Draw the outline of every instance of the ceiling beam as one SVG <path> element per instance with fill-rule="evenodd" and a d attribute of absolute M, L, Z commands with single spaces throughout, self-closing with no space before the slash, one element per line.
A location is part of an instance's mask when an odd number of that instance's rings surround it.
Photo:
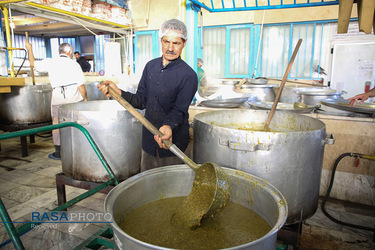
<path fill-rule="evenodd" d="M 46 30 L 48 30 L 65 29 L 73 27 L 77 27 L 75 25 L 67 23 L 59 22 L 55 22 L 51 23 L 46 23 L 35 25 L 30 25 L 16 26 L 14 30 L 16 32 L 24 32 L 29 31 L 27 32 L 31 33 L 34 31 L 42 31 L 46 32 Z"/>
<path fill-rule="evenodd" d="M 94 21 L 77 17 L 73 15 L 66 15 L 59 13 L 53 13 L 52 11 L 48 11 L 31 7 L 33 6 L 24 5 L 19 3 L 13 4 L 12 9 L 26 14 L 32 14 L 36 16 L 42 17 L 68 23 L 74 24 L 79 26 L 83 25 L 92 30 L 101 30 L 101 33 L 110 33 L 110 32 L 123 34 L 127 34 L 129 29 L 123 27 L 119 27 L 113 26 L 99 22 Z"/>
<path fill-rule="evenodd" d="M 42 23 L 50 22 L 54 21 L 54 20 L 46 18 L 40 17 L 29 17 L 21 15 L 22 16 L 13 16 L 12 19 L 13 22 L 16 26 L 21 25 L 28 25 Z"/>

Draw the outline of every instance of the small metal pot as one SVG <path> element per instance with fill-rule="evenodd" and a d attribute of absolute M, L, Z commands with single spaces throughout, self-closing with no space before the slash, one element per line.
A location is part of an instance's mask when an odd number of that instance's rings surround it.
<path fill-rule="evenodd" d="M 273 88 L 278 85 L 261 85 L 243 84 L 240 90 L 239 90 L 235 92 L 241 93 L 248 94 L 252 96 L 252 100 L 250 101 L 257 102 L 272 102 L 274 101 L 276 96 L 274 91 Z"/>
<path fill-rule="evenodd" d="M 326 98 L 335 99 L 343 99 L 342 95 L 346 93 L 345 91 L 337 92 L 339 91 L 327 88 L 305 88 L 303 89 L 295 90 L 295 93 L 299 95 L 299 101 L 307 105 L 317 105 L 323 99 L 328 99 Z"/>
<path fill-rule="evenodd" d="M 301 90 L 306 88 L 301 88 L 295 87 L 285 86 L 282 91 L 279 102 L 285 103 L 289 103 L 300 102 L 300 95 L 296 93 L 297 90 Z M 278 86 L 276 87 L 274 87 L 275 96 L 278 92 L 280 87 Z"/>

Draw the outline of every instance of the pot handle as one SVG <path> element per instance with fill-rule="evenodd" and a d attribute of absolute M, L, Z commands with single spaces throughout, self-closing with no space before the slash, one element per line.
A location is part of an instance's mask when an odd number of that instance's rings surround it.
<path fill-rule="evenodd" d="M 73 121 L 75 123 L 82 125 L 89 125 L 89 121 L 79 120 Z M 64 118 L 59 118 L 58 121 L 59 119 L 59 123 L 66 122 L 70 122 L 72 121 L 69 121 Z"/>
<path fill-rule="evenodd" d="M 326 144 L 331 145 L 333 145 L 335 142 L 335 138 L 333 134 L 332 133 L 328 133 L 327 132 L 326 137 L 323 141 L 322 139 L 322 146 Z"/>
<path fill-rule="evenodd" d="M 219 138 L 219 144 L 224 146 L 228 146 L 229 148 L 233 150 L 244 151 L 254 152 L 257 151 L 270 151 L 272 148 L 273 144 L 258 143 L 258 144 L 241 143 L 228 141 L 224 141 Z"/>

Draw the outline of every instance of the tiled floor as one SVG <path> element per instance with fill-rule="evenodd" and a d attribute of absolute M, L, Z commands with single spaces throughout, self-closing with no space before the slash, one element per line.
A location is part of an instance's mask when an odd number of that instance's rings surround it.
<path fill-rule="evenodd" d="M 1 141 L 0 162 L 0 195 L 13 222 L 29 220 L 31 212 L 57 208 L 57 196 L 55 182 L 55 174 L 62 172 L 61 161 L 51 160 L 46 156 L 54 150 L 51 137 L 43 137 L 35 136 L 35 143 L 28 144 L 29 156 L 22 158 L 20 138 L 9 139 Z M 375 249 L 375 244 L 373 240 L 373 233 L 342 226 L 331 221 L 324 215 L 319 207 L 315 215 L 304 222 L 302 226 L 302 232 L 299 237 L 299 249 Z M 43 227 L 34 229 L 21 236 L 22 242 L 26 249 L 73 249 L 100 229 L 105 224 L 77 223 L 75 224 L 54 224 L 53 228 Z M 375 208 L 362 206 L 358 204 L 346 204 L 337 201 L 327 203 L 326 208 L 329 213 L 340 220 L 369 227 L 375 227 Z M 105 194 L 98 193 L 81 201 L 69 208 L 70 211 L 103 212 Z M 84 189 L 67 186 L 67 199 L 71 199 L 86 191 Z M 3 224 L 0 224 L 0 244 L 6 242 L 9 238 Z M 9 243 L 0 249 L 14 249 L 13 243 Z"/>

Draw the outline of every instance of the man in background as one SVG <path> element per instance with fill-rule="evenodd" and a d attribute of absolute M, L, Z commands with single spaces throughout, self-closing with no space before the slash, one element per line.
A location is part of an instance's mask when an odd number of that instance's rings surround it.
<path fill-rule="evenodd" d="M 198 58 L 197 61 L 198 69 L 197 67 L 198 84 L 198 91 L 201 96 L 203 95 L 201 90 L 200 87 L 206 87 L 207 84 L 206 75 L 205 71 L 202 68 L 203 64 L 203 60 L 200 58 Z"/>
<path fill-rule="evenodd" d="M 50 83 L 52 88 L 51 109 L 52 120 L 53 124 L 58 124 L 58 109 L 59 105 L 64 104 L 73 103 L 81 101 L 87 101 L 87 96 L 85 86 L 84 84 L 85 80 L 82 70 L 79 64 L 73 60 L 73 49 L 71 45 L 67 43 L 62 43 L 59 47 L 59 57 L 55 58 L 46 58 L 40 61 L 35 61 L 35 59 L 32 50 L 32 46 L 27 40 L 24 47 L 28 50 L 30 66 L 34 66 L 37 71 L 44 72 L 48 72 Z M 55 147 L 55 151 L 47 156 L 51 159 L 58 160 L 61 160 L 60 147 L 60 140 L 59 129 L 52 131 L 53 140 Z"/>
<path fill-rule="evenodd" d="M 84 59 L 78 51 L 77 51 L 73 53 L 75 54 L 74 55 L 78 64 L 80 65 L 83 72 L 90 72 L 91 67 L 90 63 L 86 62 L 88 61 Z"/>

